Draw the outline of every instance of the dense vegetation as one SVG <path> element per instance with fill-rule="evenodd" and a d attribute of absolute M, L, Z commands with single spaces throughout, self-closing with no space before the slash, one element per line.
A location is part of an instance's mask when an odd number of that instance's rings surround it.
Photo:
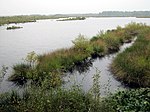
<path fill-rule="evenodd" d="M 150 11 L 105 11 L 98 13 L 94 13 L 80 14 L 66 14 L 66 16 L 71 17 L 140 17 L 144 18 L 142 17 L 146 18 L 144 17 L 150 18 Z"/>
<path fill-rule="evenodd" d="M 80 66 L 82 63 L 90 58 L 98 57 L 103 56 L 110 53 L 118 51 L 120 46 L 125 42 L 130 42 L 136 34 L 137 33 L 127 28 L 123 28 L 119 27 L 116 29 L 111 31 L 109 30 L 106 32 L 101 32 L 90 40 L 81 35 L 73 41 L 74 45 L 74 46 L 68 49 L 60 49 L 56 51 L 46 54 L 37 57 L 36 60 L 37 64 L 33 67 L 30 62 L 35 63 L 34 59 L 35 55 L 33 52 L 31 56 L 28 56 L 31 58 L 26 61 L 30 63 L 27 63 L 14 66 L 14 74 L 8 79 L 15 81 L 17 80 L 15 79 L 31 79 L 35 81 L 43 80 L 48 77 L 53 80 L 52 81 L 52 86 L 58 85 L 58 81 L 60 84 L 60 78 L 63 73 L 67 71 L 71 71 L 74 66 Z"/>
<path fill-rule="evenodd" d="M 41 86 L 35 86 L 29 87 L 21 94 L 18 93 L 20 92 L 13 91 L 9 93 L 0 94 L 0 111 L 3 112 L 55 112 L 118 112 L 125 112 L 123 111 L 131 112 L 129 111 L 137 112 L 139 111 L 146 112 L 150 111 L 150 98 L 149 100 L 150 94 L 150 89 L 148 88 L 136 89 L 135 91 L 134 89 L 130 90 L 120 91 L 117 93 L 110 95 L 106 97 L 101 97 L 100 94 L 100 89 L 99 80 L 100 74 L 95 74 L 93 80 L 93 86 L 88 92 L 84 92 L 79 85 L 75 85 L 70 88 L 67 89 L 58 87 L 56 88 L 49 87 L 49 83 L 47 82 L 43 82 Z"/>
<path fill-rule="evenodd" d="M 150 17 L 150 11 L 104 11 L 100 13 L 99 12 L 99 16 L 108 17 Z"/>
<path fill-rule="evenodd" d="M 66 89 L 57 87 L 58 88 L 53 88 L 49 87 L 48 83 L 44 82 L 43 81 L 42 86 L 38 87 L 36 84 L 36 87 L 29 88 L 21 95 L 18 94 L 18 92 L 13 91 L 10 93 L 1 94 L 0 97 L 0 111 L 3 112 L 48 112 L 88 112 L 86 111 L 93 112 L 98 112 L 102 110 L 102 111 L 107 112 L 109 111 L 111 107 L 106 108 L 103 106 L 102 99 L 100 99 L 99 92 L 99 88 L 97 88 L 98 86 L 93 87 L 94 89 L 86 93 L 77 85 L 75 85 L 69 89 L 70 88 Z M 95 79 L 97 80 L 96 75 Z"/>
<path fill-rule="evenodd" d="M 135 31 L 138 32 L 137 39 L 132 47 L 129 48 L 125 50 L 126 51 L 122 53 L 117 56 L 114 61 L 112 65 L 112 70 L 117 78 L 122 81 L 126 84 L 135 87 L 135 86 L 142 87 L 150 87 L 150 28 L 149 26 L 141 25 L 135 25 L 133 26 L 133 30 L 137 30 Z M 127 26 L 130 28 L 131 29 L 131 26 Z"/>
<path fill-rule="evenodd" d="M 70 48 L 66 49 L 60 49 L 56 51 L 46 54 L 38 56 L 33 52 L 29 53 L 25 59 L 26 63 L 14 65 L 14 74 L 9 79 L 13 81 L 26 82 L 27 79 L 31 79 L 32 81 L 30 86 L 27 86 L 27 89 L 21 94 L 15 91 L 8 93 L 0 94 L 0 111 L 3 112 L 67 112 L 116 112 L 116 111 L 120 112 L 127 111 L 127 112 L 134 111 L 132 112 L 141 111 L 150 111 L 150 88 L 132 89 L 126 90 L 117 92 L 117 93 L 103 97 L 101 97 L 100 92 L 100 88 L 99 81 L 100 75 L 98 71 L 93 78 L 93 86 L 89 91 L 85 92 L 82 90 L 80 85 L 75 85 L 70 88 L 65 89 L 61 86 L 62 82 L 61 76 L 64 72 L 69 71 L 75 66 L 80 66 L 82 63 L 90 58 L 100 57 L 110 53 L 118 51 L 121 45 L 126 42 L 131 42 L 136 36 L 137 38 L 135 42 L 132 47 L 127 49 L 116 57 L 111 67 L 112 70 L 115 74 L 114 75 L 121 77 L 122 73 L 125 78 L 120 80 L 124 80 L 129 84 L 133 81 L 139 83 L 140 87 L 144 84 L 148 84 L 143 87 L 149 87 L 149 76 L 150 61 L 149 57 L 150 43 L 150 27 L 144 24 L 131 23 L 122 28 L 118 26 L 117 29 L 109 30 L 104 33 L 102 31 L 98 34 L 90 39 L 84 38 L 86 36 L 80 35 L 73 41 L 74 45 Z M 5 69 L 1 72 L 5 74 L 7 68 L 3 67 Z"/>
<path fill-rule="evenodd" d="M 34 22 L 36 22 L 36 20 L 47 19 L 57 19 L 62 18 L 73 17 L 73 19 L 78 20 L 84 20 L 86 16 L 87 17 L 137 17 L 141 18 L 139 17 L 149 18 L 150 16 L 150 11 L 135 11 L 131 12 L 125 11 L 103 11 L 103 12 L 95 14 L 96 13 L 91 14 L 93 13 L 87 14 L 64 14 L 48 15 L 26 15 L 10 16 L 1 16 L 0 19 L 0 26 L 5 24 L 16 23 L 14 24 L 19 23 Z"/>
<path fill-rule="evenodd" d="M 79 20 L 85 20 L 87 18 L 83 17 L 69 17 L 71 18 L 57 20 L 58 21 L 66 21 Z"/>
<path fill-rule="evenodd" d="M 14 24 L 21 23 L 32 22 L 36 22 L 36 20 L 47 19 L 56 19 L 70 17 L 74 17 L 71 19 L 63 19 L 66 20 L 84 20 L 86 16 L 87 17 L 137 17 L 141 18 L 139 17 L 149 18 L 150 16 L 150 11 L 136 11 L 130 12 L 124 11 L 126 12 L 120 11 L 104 11 L 98 14 L 67 14 L 63 15 L 65 14 L 48 15 L 27 15 L 11 16 L 1 16 L 0 19 L 0 26 L 5 24 L 16 23 Z"/>
<path fill-rule="evenodd" d="M 118 28 L 113 30 L 109 30 L 106 32 L 101 32 L 97 35 L 90 39 L 90 40 L 84 37 L 86 36 L 81 35 L 73 41 L 74 45 L 70 48 L 66 49 L 60 49 L 56 51 L 46 54 L 39 56 L 35 56 L 37 55 L 33 52 L 27 57 L 30 59 L 26 59 L 27 63 L 19 64 L 18 64 L 13 67 L 14 69 L 14 73 L 9 79 L 9 80 L 16 81 L 31 79 L 36 82 L 40 82 L 48 78 L 51 80 L 51 86 L 56 86 L 61 84 L 61 75 L 65 72 L 72 71 L 75 66 L 79 66 L 83 63 L 90 59 L 97 57 L 100 57 L 110 53 L 118 51 L 121 45 L 126 42 L 131 42 L 134 37 L 137 36 L 137 39 L 132 47 L 127 49 L 126 51 L 118 55 L 111 66 L 112 71 L 116 77 L 116 78 L 120 80 L 129 86 L 149 87 L 150 83 L 150 63 L 149 59 L 150 47 L 150 41 L 149 37 L 150 33 L 149 26 L 144 25 L 146 24 L 142 24 L 130 23 L 132 24 L 128 24 L 125 28 L 117 27 Z"/>
<path fill-rule="evenodd" d="M 139 89 L 133 89 L 129 90 L 131 89 L 124 91 L 119 91 L 118 93 L 114 94 L 107 98 L 106 98 L 104 102 L 108 105 L 112 107 L 114 109 L 111 109 L 116 111 L 114 112 L 149 112 L 150 110 L 150 88 L 143 88 Z"/>
<path fill-rule="evenodd" d="M 21 15 L 19 16 L 8 16 L 0 17 L 0 26 L 5 24 L 16 23 L 14 24 L 21 23 L 32 22 L 36 22 L 36 20 L 49 19 L 54 19 L 63 18 L 64 16 L 62 15 L 48 15 L 50 16 L 42 15 Z M 66 17 L 67 17 L 66 15 L 65 18 Z"/>

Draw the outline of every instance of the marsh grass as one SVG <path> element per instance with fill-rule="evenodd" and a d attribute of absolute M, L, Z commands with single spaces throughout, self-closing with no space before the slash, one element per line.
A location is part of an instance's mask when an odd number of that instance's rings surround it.
<path fill-rule="evenodd" d="M 19 92 L 13 91 L 9 93 L 0 94 L 0 111 L 3 112 L 106 112 L 127 111 L 149 111 L 150 109 L 149 92 L 150 92 L 149 88 L 138 89 L 136 90 L 132 89 L 130 90 L 120 91 L 114 94 L 106 96 L 107 97 L 101 97 L 100 92 L 100 88 L 101 88 L 99 84 L 100 73 L 97 69 L 96 74 L 93 75 L 93 85 L 91 89 L 87 92 L 84 92 L 81 88 L 83 87 L 80 85 L 74 85 L 69 88 L 66 89 L 61 87 L 57 87 L 53 88 L 54 87 L 49 87 L 49 83 L 42 82 L 42 86 L 33 85 L 28 87 L 22 94 L 17 93 Z"/>
<path fill-rule="evenodd" d="M 10 93 L 1 94 L 0 97 L 0 111 L 3 112 L 54 112 L 107 112 L 126 111 L 139 111 L 146 112 L 150 110 L 149 92 L 150 92 L 149 88 L 145 88 L 139 89 L 134 90 L 134 89 L 130 90 L 120 91 L 116 93 L 103 98 L 99 96 L 95 98 L 92 94 L 86 93 L 78 86 L 73 86 L 73 87 L 69 89 L 55 88 L 51 88 L 47 90 L 44 89 L 39 87 L 31 88 L 27 90 L 24 94 L 20 96 L 17 92 L 14 91 Z"/>
<path fill-rule="evenodd" d="M 12 78 L 12 80 L 16 78 L 16 75 L 20 77 L 20 76 L 30 79 L 38 81 L 39 80 L 41 81 L 45 79 L 45 77 L 49 76 L 54 73 L 59 74 L 60 77 L 64 72 L 72 71 L 73 68 L 77 68 L 75 67 L 78 66 L 82 65 L 82 63 L 87 62 L 85 61 L 90 59 L 88 58 L 95 58 L 103 56 L 107 54 L 113 53 L 118 51 L 121 45 L 127 41 L 131 40 L 134 38 L 135 34 L 134 32 L 138 33 L 137 32 L 141 27 L 141 25 L 137 25 L 134 23 L 132 23 L 128 25 L 125 28 L 117 27 L 117 29 L 110 30 L 106 32 L 100 31 L 97 35 L 90 39 L 86 38 L 85 36 L 80 34 L 74 41 L 72 41 L 74 45 L 70 48 L 64 49 L 59 49 L 50 53 L 38 56 L 33 53 L 35 52 L 29 54 L 33 56 L 27 56 L 28 58 L 34 56 L 32 57 L 36 57 L 36 59 L 30 59 L 30 61 L 26 60 L 28 63 L 26 66 L 33 64 L 32 62 L 36 61 L 38 63 L 34 64 L 34 69 L 32 66 L 27 72 L 21 73 L 24 71 L 20 72 L 21 74 L 22 75 L 18 75 L 15 73 L 17 69 L 15 69 L 14 70 L 14 74 Z M 16 65 L 16 68 L 19 66 L 20 65 Z M 134 29 L 135 28 L 136 28 L 135 31 L 133 31 Z"/>
<path fill-rule="evenodd" d="M 129 86 L 134 87 L 150 87 L 150 35 L 150 27 L 148 26 L 142 25 L 140 24 L 136 26 L 134 23 L 132 27 L 130 25 L 127 27 L 128 29 L 131 28 L 132 33 L 136 27 L 137 30 L 135 31 L 138 32 L 137 39 L 133 45 L 129 48 L 127 49 L 122 53 L 117 56 L 111 66 L 112 70 L 114 74 L 118 79 L 122 81 Z"/>
<path fill-rule="evenodd" d="M 80 65 L 81 62 L 85 60 L 89 57 L 93 56 L 103 56 L 108 53 L 110 52 L 114 52 L 118 51 L 120 46 L 123 42 L 124 37 L 123 36 L 124 32 L 122 32 L 122 29 L 118 31 L 110 31 L 108 34 L 107 32 L 105 33 L 101 32 L 101 34 L 98 34 L 96 38 L 95 37 L 90 40 L 86 38 L 85 37 L 85 36 L 80 34 L 73 42 L 74 46 L 68 49 L 61 49 L 48 54 L 43 55 L 39 57 L 39 68 L 43 68 L 44 70 L 45 71 L 50 70 L 48 71 L 58 70 L 62 70 L 66 71 L 73 67 L 75 64 Z M 130 34 L 130 39 L 133 38 Z"/>
<path fill-rule="evenodd" d="M 31 79 L 34 81 L 40 81 L 40 83 L 36 83 L 28 89 L 21 96 L 18 92 L 12 91 L 14 92 L 8 93 L 0 94 L 0 111 L 3 112 L 104 112 L 127 111 L 149 111 L 150 104 L 149 97 L 149 88 L 138 90 L 133 90 L 129 91 L 119 92 L 107 98 L 102 98 L 100 94 L 100 86 L 98 81 L 100 77 L 99 72 L 93 76 L 93 86 L 90 92 L 84 92 L 79 85 L 75 85 L 69 89 L 65 89 L 60 87 L 62 82 L 61 75 L 65 72 L 69 70 L 76 65 L 80 66 L 82 62 L 86 60 L 94 54 L 103 55 L 118 51 L 120 46 L 125 42 L 132 40 L 137 35 L 137 39 L 131 48 L 126 49 L 123 53 L 119 54 L 115 59 L 112 65 L 112 70 L 116 75 L 117 78 L 129 84 L 135 84 L 141 87 L 149 87 L 150 83 L 150 56 L 150 27 L 143 24 L 132 23 L 123 28 L 117 26 L 117 29 L 105 32 L 106 33 L 102 32 L 94 37 L 90 40 L 85 38 L 83 35 L 79 35 L 79 37 L 73 41 L 74 45 L 73 47 L 66 49 L 62 49 L 46 54 L 39 56 L 35 55 L 34 52 L 28 54 L 26 61 L 28 62 L 22 64 L 18 64 L 13 67 L 14 73 L 10 79 L 13 80 L 18 80 Z"/>
<path fill-rule="evenodd" d="M 83 17 L 69 17 L 69 18 L 57 20 L 58 21 L 68 21 L 81 20 L 85 20 L 87 18 Z"/>
<path fill-rule="evenodd" d="M 42 15 L 21 15 L 19 16 L 8 16 L 0 17 L 0 26 L 7 24 L 16 23 L 14 24 L 23 23 L 32 22 L 36 22 L 36 20 L 49 19 L 56 19 L 66 17 L 62 15 L 58 16 L 60 15 L 48 15 L 50 16 Z"/>
<path fill-rule="evenodd" d="M 45 69 L 45 71 L 50 70 L 48 71 L 52 71 L 61 70 L 66 71 L 66 70 L 71 68 L 74 64 L 78 64 L 83 60 L 85 59 L 90 55 L 88 54 L 83 51 L 75 50 L 75 48 L 71 48 L 69 49 L 62 49 L 45 55 L 40 57 L 39 60 L 39 66 L 37 67 Z"/>
<path fill-rule="evenodd" d="M 90 92 L 85 92 L 82 90 L 80 85 L 74 85 L 71 87 L 66 89 L 64 88 L 59 87 L 55 88 L 52 87 L 46 88 L 50 85 L 47 83 L 43 82 L 42 86 L 36 86 L 28 87 L 26 91 L 21 95 L 18 92 L 14 91 L 13 91 L 10 93 L 1 94 L 0 97 L 0 111 L 3 112 L 49 112 L 109 112 L 108 110 L 112 109 L 111 108 L 111 107 L 104 108 L 101 97 L 100 98 L 99 89 L 100 89 L 98 85 L 99 83 L 99 78 L 98 78 L 100 75 L 98 71 L 94 76 L 93 79 L 93 89 L 90 89 L 94 92 L 88 91 Z"/>
<path fill-rule="evenodd" d="M 21 63 L 23 64 L 18 64 L 13 66 L 14 73 L 12 74 L 14 75 L 12 75 L 7 79 L 14 82 L 18 85 L 22 85 L 26 83 L 27 81 L 28 74 L 27 76 L 27 74 L 31 71 L 31 67 L 27 64 Z"/>

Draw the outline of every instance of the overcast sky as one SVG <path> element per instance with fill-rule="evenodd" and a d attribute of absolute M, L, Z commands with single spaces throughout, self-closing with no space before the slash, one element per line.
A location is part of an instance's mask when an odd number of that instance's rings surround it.
<path fill-rule="evenodd" d="M 9 15 L 16 15 L 35 14 L 58 14 L 77 13 L 97 13 L 103 11 L 137 11 L 141 10 L 143 11 L 147 10 L 150 11 L 150 0 L 0 0 L 0 16 Z"/>

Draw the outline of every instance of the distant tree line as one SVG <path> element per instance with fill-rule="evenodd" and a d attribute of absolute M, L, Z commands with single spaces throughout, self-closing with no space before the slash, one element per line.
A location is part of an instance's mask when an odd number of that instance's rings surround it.
<path fill-rule="evenodd" d="M 119 17 L 117 16 L 122 17 L 150 17 L 150 11 L 102 11 L 104 12 L 100 12 L 99 15 L 99 16 L 110 17 Z"/>

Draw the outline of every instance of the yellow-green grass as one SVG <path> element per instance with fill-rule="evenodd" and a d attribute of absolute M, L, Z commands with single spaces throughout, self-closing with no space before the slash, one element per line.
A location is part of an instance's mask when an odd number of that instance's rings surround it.
<path fill-rule="evenodd" d="M 64 71 L 70 68 L 75 64 L 77 64 L 90 56 L 89 54 L 83 51 L 75 50 L 75 48 L 71 48 L 69 49 L 63 49 L 55 51 L 51 53 L 47 54 L 44 55 L 39 57 L 39 63 L 37 67 L 40 69 L 43 69 L 46 73 L 46 71 L 50 72 L 59 70 L 63 70 Z"/>
<path fill-rule="evenodd" d="M 133 23 L 131 24 L 133 25 L 130 24 L 125 27 L 126 28 L 117 27 L 117 29 L 110 31 L 104 32 L 106 33 L 101 33 L 95 36 L 90 40 L 86 38 L 84 37 L 86 36 L 81 35 L 73 41 L 74 46 L 73 46 L 70 48 L 64 49 L 60 49 L 53 52 L 38 56 L 38 63 L 34 70 L 29 70 L 29 73 L 26 74 L 25 72 L 24 76 L 25 78 L 30 79 L 42 80 L 46 77 L 56 73 L 56 74 L 60 74 L 60 75 L 67 71 L 71 70 L 74 66 L 79 66 L 82 64 L 81 63 L 90 58 L 94 58 L 99 56 L 103 56 L 110 53 L 115 52 L 116 52 L 120 49 L 119 48 L 123 43 L 133 39 L 136 34 L 137 31 L 141 25 Z M 134 31 L 134 27 L 132 26 L 136 26 L 136 28 Z M 14 77 L 13 75 L 10 77 Z M 16 72 L 18 71 L 13 71 Z"/>
<path fill-rule="evenodd" d="M 6 16 L 0 17 L 0 27 L 2 25 L 14 23 L 16 24 L 19 23 L 34 22 L 36 22 L 36 20 L 49 19 L 55 19 L 62 18 L 65 16 L 49 15 L 50 16 L 42 15 L 21 15 L 17 16 Z"/>
<path fill-rule="evenodd" d="M 121 42 L 121 39 L 123 39 L 118 32 L 120 32 L 121 31 L 116 31 L 114 32 L 110 32 L 103 35 L 105 36 L 101 37 L 100 37 L 96 40 L 92 41 L 88 40 L 83 37 L 83 40 L 78 38 L 74 41 L 77 41 L 73 47 L 68 49 L 62 49 L 55 51 L 51 53 L 45 54 L 39 57 L 39 63 L 37 67 L 41 70 L 46 72 L 59 71 L 63 71 L 61 72 L 67 71 L 73 67 L 75 65 L 79 65 L 80 67 L 80 62 L 81 62 L 92 56 L 96 55 L 97 56 L 102 56 L 107 54 L 111 52 L 118 51 L 120 46 L 123 42 L 123 40 Z M 133 37 L 131 36 L 130 36 L 131 38 Z"/>
<path fill-rule="evenodd" d="M 135 42 L 132 47 L 131 47 L 127 49 L 122 53 L 117 56 L 114 60 L 111 66 L 111 70 L 113 71 L 115 77 L 126 84 L 132 87 L 150 87 L 150 27 L 148 26 L 143 25 L 140 30 L 138 30 L 137 40 Z"/>
<path fill-rule="evenodd" d="M 27 91 L 20 95 L 16 92 L 1 94 L 0 97 L 0 111 L 2 112 L 13 111 L 18 112 L 22 111 L 35 112 L 44 112 L 42 111 L 51 112 L 61 112 L 59 111 L 68 112 L 84 112 L 88 111 L 93 112 L 105 112 L 128 111 L 150 111 L 149 91 L 150 92 L 149 88 L 121 91 L 111 96 L 105 97 L 107 98 L 102 98 L 99 94 L 100 88 L 99 90 L 98 80 L 93 79 L 93 87 L 89 91 L 85 93 L 79 86 L 74 86 L 70 89 L 58 88 L 52 88 L 54 84 L 54 86 L 58 85 L 59 80 L 59 73 L 62 73 L 70 68 L 76 64 L 80 65 L 80 62 L 90 57 L 95 53 L 104 55 L 111 52 L 110 51 L 109 47 L 116 47 L 116 45 L 120 46 L 122 43 L 126 42 L 131 39 L 135 36 L 137 36 L 137 39 L 131 48 L 126 49 L 123 53 L 119 54 L 112 64 L 112 70 L 117 76 L 121 76 L 123 74 L 125 80 L 131 78 L 130 81 L 140 81 L 140 87 L 142 82 L 148 84 L 150 66 L 150 27 L 142 24 L 137 24 L 133 23 L 123 28 L 118 27 L 116 30 L 105 32 L 107 33 L 102 34 L 102 33 L 94 37 L 94 39 L 89 40 L 84 38 L 80 34 L 79 38 L 72 42 L 76 45 L 68 49 L 62 49 L 46 54 L 39 56 L 39 61 L 36 67 L 32 68 L 30 64 L 26 64 L 18 65 L 14 66 L 15 72 L 18 76 L 22 75 L 23 77 L 25 76 L 30 79 L 35 79 L 39 80 L 45 77 L 40 87 L 37 84 L 36 87 L 28 88 Z M 106 39 L 111 38 L 114 41 L 112 42 Z M 20 73 L 16 71 L 22 71 L 23 68 L 23 72 Z M 146 72 L 148 75 L 145 75 Z M 110 43 L 111 45 L 107 44 Z"/>

